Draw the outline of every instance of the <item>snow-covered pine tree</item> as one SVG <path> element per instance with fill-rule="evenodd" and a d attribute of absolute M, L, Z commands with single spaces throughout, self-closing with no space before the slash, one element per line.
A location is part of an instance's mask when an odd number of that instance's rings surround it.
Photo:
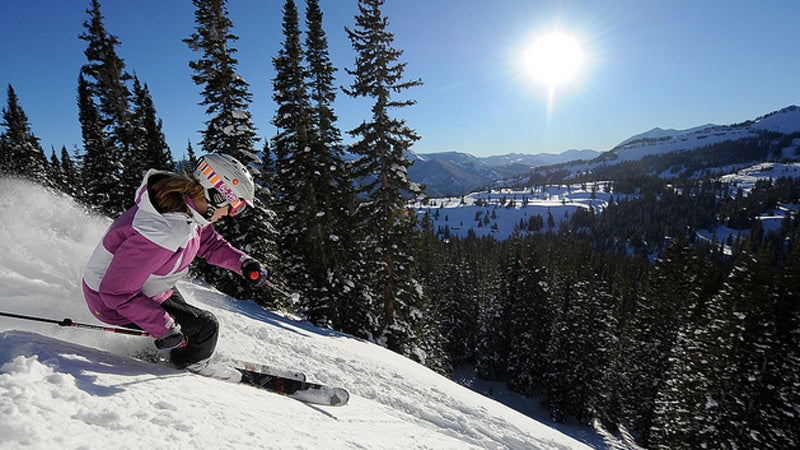
<path fill-rule="evenodd" d="M 465 323 L 460 323 L 458 328 L 452 328 L 448 325 L 454 322 L 443 316 L 443 311 L 452 300 L 450 293 L 452 267 L 462 265 L 458 243 L 440 241 L 434 230 L 430 214 L 426 213 L 420 221 L 421 231 L 418 241 L 417 262 L 418 277 L 426 287 L 426 293 L 430 299 L 423 320 L 428 321 L 423 330 L 431 335 L 425 337 L 421 347 L 426 354 L 425 366 L 444 374 L 451 374 L 453 362 L 457 364 L 473 361 L 464 361 L 467 353 L 471 359 L 474 346 L 475 326 L 470 327 Z M 445 336 L 447 332 L 463 333 L 461 335 L 471 335 L 467 343 L 456 344 L 459 349 L 469 348 L 465 351 L 457 352 L 446 346 L 454 340 Z M 476 313 L 473 322 L 478 318 Z"/>
<path fill-rule="evenodd" d="M 546 358 L 547 368 L 544 374 L 546 400 L 552 416 L 557 420 L 564 420 L 570 416 L 587 423 L 594 417 L 604 391 L 602 374 L 608 363 L 608 352 L 616 337 L 612 334 L 616 327 L 616 321 L 613 315 L 615 307 L 615 295 L 599 269 L 611 265 L 601 259 L 592 259 L 590 251 L 581 244 L 565 241 L 568 251 L 560 256 L 559 271 L 550 275 L 552 289 L 553 317 L 550 340 Z"/>
<path fill-rule="evenodd" d="M 687 316 L 678 331 L 676 342 L 671 350 L 669 358 L 670 364 L 655 400 L 653 424 L 648 434 L 648 446 L 654 449 L 691 449 L 698 448 L 707 439 L 702 435 L 713 427 L 711 419 L 707 414 L 707 410 L 718 406 L 713 399 L 704 395 L 712 385 L 708 375 L 714 360 L 705 356 L 708 325 L 707 315 L 703 304 L 689 304 Z"/>
<path fill-rule="evenodd" d="M 281 265 L 290 288 L 304 292 L 304 304 L 298 305 L 316 324 L 325 324 L 330 314 L 329 304 L 320 305 L 310 271 L 309 250 L 310 241 L 308 221 L 313 220 L 318 212 L 313 188 L 308 178 L 319 170 L 314 163 L 314 157 L 311 147 L 311 112 L 310 101 L 306 87 L 306 70 L 303 65 L 298 13 L 294 0 L 284 0 L 282 28 L 284 40 L 278 54 L 273 60 L 276 75 L 273 81 L 273 100 L 278 104 L 271 123 L 277 127 L 277 134 L 271 139 L 275 170 L 272 185 L 275 190 L 275 208 L 280 239 Z"/>
<path fill-rule="evenodd" d="M 133 81 L 132 102 L 133 106 L 132 123 L 135 130 L 133 140 L 136 152 L 139 156 L 136 162 L 141 172 L 154 168 L 165 170 L 174 170 L 175 164 L 169 147 L 166 142 L 166 138 L 162 130 L 163 126 L 163 121 L 157 117 L 156 109 L 147 84 L 142 84 L 134 74 Z"/>
<path fill-rule="evenodd" d="M 133 137 L 134 130 L 132 125 L 129 104 L 130 92 L 126 84 L 132 78 L 125 70 L 125 61 L 116 54 L 116 47 L 120 45 L 119 39 L 106 31 L 104 24 L 99 0 L 92 0 L 90 9 L 86 10 L 90 17 L 83 24 L 85 30 L 78 38 L 88 43 L 84 53 L 88 62 L 81 67 L 81 74 L 85 82 L 84 95 L 94 103 L 98 119 L 104 133 L 103 149 L 92 157 L 109 159 L 110 163 L 101 164 L 110 171 L 104 172 L 95 172 L 92 164 L 86 169 L 92 171 L 86 175 L 91 178 L 108 177 L 115 180 L 118 188 L 106 191 L 99 191 L 100 183 L 91 183 L 87 188 L 87 195 L 92 198 L 108 197 L 98 204 L 103 212 L 110 215 L 119 214 L 133 204 L 134 198 L 133 193 L 141 181 L 142 173 L 135 168 L 138 155 L 134 154 Z"/>
<path fill-rule="evenodd" d="M 670 351 L 676 343 L 678 331 L 687 318 L 689 307 L 699 303 L 703 294 L 703 283 L 702 274 L 708 274 L 710 269 L 694 253 L 684 238 L 680 238 L 669 244 L 656 261 L 643 292 L 638 298 L 620 340 L 621 351 L 615 354 L 615 366 L 619 369 L 608 376 L 620 381 L 616 386 L 613 395 L 620 403 L 618 416 L 611 418 L 615 424 L 625 423 L 642 437 L 642 442 L 647 444 L 649 431 L 652 424 L 656 395 L 662 387 L 669 364 Z"/>
<path fill-rule="evenodd" d="M 798 387 L 790 387 L 797 374 L 789 375 L 788 386 L 782 377 L 787 367 L 797 367 L 796 352 L 794 362 L 787 358 L 786 343 L 797 331 L 785 327 L 787 317 L 796 316 L 796 303 L 787 310 L 782 288 L 776 288 L 771 271 L 762 259 L 743 253 L 718 293 L 711 298 L 702 310 L 698 309 L 680 332 L 671 356 L 671 368 L 657 398 L 656 413 L 649 442 L 652 448 L 674 449 L 705 448 L 793 448 L 797 442 L 797 432 L 796 406 L 785 394 Z"/>
<path fill-rule="evenodd" d="M 478 376 L 487 380 L 496 380 L 504 378 L 506 374 L 509 338 L 505 326 L 505 304 L 499 293 L 495 293 L 487 297 L 480 308 L 478 335 L 477 338 L 475 363 Z"/>
<path fill-rule="evenodd" d="M 709 307 L 710 352 L 716 355 L 719 364 L 712 367 L 709 373 L 712 383 L 710 390 L 705 392 L 707 401 L 704 414 L 711 416 L 712 433 L 704 433 L 706 445 L 718 448 L 789 448 L 786 438 L 778 431 L 784 419 L 778 409 L 786 403 L 777 387 L 781 381 L 775 377 L 776 363 L 785 356 L 779 352 L 783 344 L 777 340 L 778 323 L 785 320 L 784 312 L 777 308 L 782 302 L 775 287 L 773 274 L 762 255 L 756 257 L 745 254 L 733 269 L 722 290 L 712 298 Z"/>
<path fill-rule="evenodd" d="M 525 241 L 519 234 L 515 233 L 505 243 L 506 263 L 507 327 L 509 335 L 509 352 L 506 372 L 509 387 L 517 392 L 530 396 L 541 386 L 545 367 L 544 360 L 550 338 L 552 314 L 545 270 L 533 249 L 529 249 L 530 243 Z"/>
<path fill-rule="evenodd" d="M 800 403 L 800 248 L 796 244 L 787 257 L 783 267 L 777 276 L 777 303 L 775 312 L 779 317 L 771 351 L 777 357 L 771 360 L 765 370 L 775 387 L 771 397 L 769 416 L 769 422 L 764 431 L 767 441 L 786 448 L 800 448 L 800 429 L 797 410 Z M 794 213 L 794 217 L 788 220 L 798 221 L 800 218 Z M 793 242 L 797 243 L 796 236 Z"/>
<path fill-rule="evenodd" d="M 176 162 L 176 170 L 179 172 L 183 172 L 190 173 L 197 165 L 197 158 L 193 147 L 190 139 L 187 139 L 186 158 L 180 160 Z"/>
<path fill-rule="evenodd" d="M 463 241 L 465 256 L 477 282 L 474 294 L 478 309 L 475 343 L 475 360 L 476 372 L 481 378 L 492 380 L 503 378 L 507 367 L 509 343 L 510 339 L 506 325 L 507 313 L 506 297 L 502 293 L 503 275 L 501 271 L 499 245 L 492 237 L 478 239 L 472 230 Z"/>
<path fill-rule="evenodd" d="M 308 176 L 314 195 L 316 213 L 309 223 L 310 253 L 310 271 L 315 277 L 314 285 L 317 290 L 320 304 L 331 303 L 333 311 L 329 318 L 335 328 L 361 336 L 367 336 L 372 320 L 368 304 L 365 300 L 364 261 L 362 243 L 363 228 L 355 218 L 355 192 L 350 165 L 345 162 L 341 136 L 333 106 L 336 97 L 335 76 L 336 69 L 330 61 L 327 38 L 323 26 L 323 16 L 318 0 L 306 0 L 306 22 L 307 30 L 304 49 L 307 72 L 311 112 L 310 144 L 315 166 Z"/>
<path fill-rule="evenodd" d="M 106 137 L 102 120 L 94 102 L 87 82 L 81 73 L 78 82 L 78 103 L 83 145 L 83 151 L 80 178 L 81 192 L 78 196 L 85 204 L 103 214 L 111 216 L 119 213 L 117 200 L 124 195 L 119 180 L 119 169 L 113 156 L 115 152 L 110 142 Z"/>
<path fill-rule="evenodd" d="M 192 0 L 195 7 L 195 32 L 183 41 L 193 50 L 200 53 L 199 59 L 188 62 L 194 72 L 191 79 L 198 85 L 203 86 L 201 105 L 206 107 L 208 118 L 200 145 L 204 153 L 219 152 L 231 155 L 249 167 L 256 184 L 255 208 L 232 221 L 222 221 L 216 227 L 231 243 L 272 268 L 277 265 L 277 233 L 274 227 L 275 213 L 267 207 L 272 195 L 263 185 L 262 166 L 254 146 L 257 140 L 249 109 L 252 98 L 248 83 L 235 71 L 238 62 L 234 56 L 236 50 L 233 44 L 239 38 L 230 31 L 233 25 L 229 18 L 225 0 Z M 248 297 L 267 305 L 282 303 L 285 299 L 278 297 L 270 290 L 246 286 L 239 277 L 228 271 L 205 267 L 202 272 L 220 289 L 239 298 Z"/>
<path fill-rule="evenodd" d="M 76 199 L 80 199 L 82 194 L 82 185 L 80 181 L 80 175 L 78 170 L 76 167 L 72 157 L 65 146 L 62 146 L 60 159 L 61 169 L 60 171 L 64 179 L 64 192 Z"/>
<path fill-rule="evenodd" d="M 49 172 L 48 176 L 50 180 L 51 185 L 56 188 L 63 191 L 65 184 L 65 179 L 62 173 L 61 168 L 61 164 L 57 156 L 54 147 L 51 150 L 51 155 L 48 168 Z"/>
<path fill-rule="evenodd" d="M 5 130 L 0 136 L 0 174 L 9 174 L 25 178 L 47 186 L 51 186 L 49 178 L 50 171 L 47 159 L 39 143 L 39 139 L 33 133 L 27 116 L 19 102 L 18 96 L 10 83 L 7 89 L 7 102 L 2 111 L 2 121 L 0 125 L 4 126 Z"/>
<path fill-rule="evenodd" d="M 218 152 L 232 155 L 244 163 L 258 162 L 254 148 L 257 139 L 249 108 L 252 98 L 247 81 L 237 73 L 238 60 L 234 57 L 237 51 L 234 44 L 239 38 L 231 31 L 233 24 L 228 15 L 226 0 L 192 0 L 195 7 L 195 31 L 190 37 L 183 40 L 191 50 L 201 53 L 199 59 L 188 62 L 193 71 L 192 80 L 198 85 L 203 87 L 200 105 L 206 107 L 205 112 L 208 117 L 200 145 L 205 152 Z"/>
<path fill-rule="evenodd" d="M 415 196 L 421 189 L 408 177 L 408 167 L 412 164 L 404 154 L 419 137 L 403 120 L 391 117 L 390 111 L 413 105 L 414 100 L 397 100 L 392 96 L 420 84 L 421 80 L 403 81 L 405 64 L 398 62 L 403 52 L 393 48 L 394 35 L 388 31 L 388 20 L 381 13 L 382 0 L 359 0 L 355 28 L 346 30 L 356 54 L 355 69 L 346 71 L 355 78 L 345 93 L 354 98 L 364 97 L 373 101 L 372 117 L 349 132 L 357 140 L 349 147 L 357 157 L 355 176 L 364 181 L 361 187 L 363 201 L 360 206 L 369 239 L 368 267 L 372 288 L 376 295 L 376 310 L 381 323 L 377 334 L 391 349 L 410 356 L 420 319 L 419 314 L 424 291 L 414 276 L 413 234 L 417 233 L 415 212 L 405 208 L 405 196 Z"/>
<path fill-rule="evenodd" d="M 429 295 L 437 303 L 438 326 L 445 340 L 445 349 L 454 366 L 472 362 L 474 355 L 478 304 L 471 296 L 476 280 L 462 254 L 458 239 L 453 239 L 446 243 L 438 242 L 429 215 L 422 218 L 425 244 L 420 245 L 418 252 L 420 266 L 419 275 L 427 287 Z"/>

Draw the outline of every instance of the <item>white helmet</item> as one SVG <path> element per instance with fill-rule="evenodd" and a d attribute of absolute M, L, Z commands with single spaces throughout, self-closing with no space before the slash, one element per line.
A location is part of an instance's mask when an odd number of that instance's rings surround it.
<path fill-rule="evenodd" d="M 201 157 L 193 174 L 194 178 L 199 182 L 204 189 L 204 194 L 209 206 L 209 215 L 213 214 L 215 209 L 230 205 L 229 215 L 234 216 L 242 212 L 246 206 L 253 206 L 255 188 L 252 176 L 244 165 L 230 155 L 219 153 L 211 153 Z"/>

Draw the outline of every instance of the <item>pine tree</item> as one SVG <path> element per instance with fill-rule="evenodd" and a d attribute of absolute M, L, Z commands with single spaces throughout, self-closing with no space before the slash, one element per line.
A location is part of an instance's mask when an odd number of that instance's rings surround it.
<path fill-rule="evenodd" d="M 797 442 L 797 420 L 795 414 L 797 403 L 791 403 L 792 391 L 796 392 L 797 375 L 785 370 L 797 369 L 797 351 L 786 346 L 796 339 L 797 309 L 796 300 L 779 295 L 788 292 L 774 286 L 773 276 L 762 258 L 744 254 L 742 258 L 734 267 L 721 290 L 710 300 L 697 321 L 691 322 L 681 333 L 672 355 L 673 366 L 668 375 L 668 382 L 659 393 L 651 441 L 654 448 L 792 448 Z"/>
<path fill-rule="evenodd" d="M 427 353 L 425 365 L 442 374 L 451 374 L 453 364 L 471 363 L 474 350 L 474 338 L 477 325 L 477 312 L 471 317 L 473 324 L 459 322 L 463 327 L 456 329 L 448 325 L 457 321 L 448 318 L 448 303 L 454 300 L 448 295 L 453 267 L 463 265 L 459 243 L 440 241 L 434 232 L 433 221 L 427 212 L 420 221 L 422 233 L 419 234 L 417 257 L 417 277 L 426 287 L 426 293 L 430 300 L 427 305 L 423 320 L 427 321 L 423 328 L 431 334 L 425 337 L 421 347 Z M 452 337 L 448 336 L 449 332 L 460 333 L 469 337 L 463 345 L 457 345 L 457 350 L 453 351 L 449 344 L 453 342 Z M 431 345 L 425 346 L 428 341 Z M 457 351 L 466 348 L 463 352 Z"/>
<path fill-rule="evenodd" d="M 48 169 L 50 170 L 48 175 L 51 185 L 59 190 L 64 191 L 65 185 L 65 180 L 63 175 L 61 171 L 61 164 L 57 156 L 54 148 L 51 149 L 51 155 Z"/>
<path fill-rule="evenodd" d="M 762 257 L 747 257 L 734 268 L 725 286 L 710 304 L 710 327 L 712 342 L 716 344 L 712 350 L 718 357 L 719 365 L 712 368 L 713 388 L 706 393 L 708 401 L 717 403 L 712 407 L 706 407 L 706 413 L 715 415 L 712 421 L 715 432 L 706 435 L 707 442 L 713 442 L 720 448 L 787 448 L 785 438 L 775 434 L 775 420 L 781 418 L 775 409 L 785 400 L 779 399 L 775 383 L 780 383 L 770 371 L 775 361 L 784 355 L 775 352 L 784 344 L 775 340 L 779 320 L 784 321 L 783 311 L 778 310 L 779 299 L 773 283 L 773 276 Z"/>
<path fill-rule="evenodd" d="M 609 361 L 609 350 L 616 338 L 614 331 L 617 325 L 613 313 L 616 305 L 615 292 L 598 269 L 609 264 L 601 259 L 593 259 L 590 252 L 576 244 L 565 240 L 567 252 L 559 257 L 569 259 L 569 263 L 560 263 L 558 272 L 551 276 L 553 315 L 550 340 L 546 357 L 547 365 L 544 375 L 546 401 L 551 414 L 557 420 L 564 420 L 572 416 L 586 424 L 597 415 L 604 389 L 602 375 Z"/>
<path fill-rule="evenodd" d="M 64 179 L 64 192 L 76 199 L 81 198 L 82 192 L 82 186 L 80 180 L 80 175 L 70 154 L 65 146 L 62 146 L 60 159 L 61 165 L 61 169 L 60 171 Z"/>
<path fill-rule="evenodd" d="M 119 203 L 117 199 L 122 198 L 125 194 L 120 183 L 119 168 L 113 156 L 115 151 L 106 137 L 103 124 L 96 106 L 91 96 L 90 88 L 84 77 L 80 74 L 78 82 L 78 104 L 84 152 L 82 159 L 80 178 L 82 190 L 80 197 L 84 203 L 95 209 L 100 213 L 112 216 L 119 213 Z"/>
<path fill-rule="evenodd" d="M 46 186 L 51 186 L 49 178 L 50 171 L 46 156 L 39 143 L 39 139 L 33 133 L 28 119 L 13 88 L 9 83 L 8 87 L 7 106 L 2 109 L 2 124 L 6 129 L 0 136 L 0 172 L 29 179 Z"/>
<path fill-rule="evenodd" d="M 774 312 L 777 317 L 775 334 L 770 350 L 773 357 L 769 359 L 764 370 L 767 386 L 774 386 L 770 394 L 766 409 L 767 419 L 763 432 L 765 442 L 773 443 L 775 448 L 797 448 L 800 444 L 800 429 L 797 411 L 800 400 L 800 248 L 795 247 L 789 253 L 783 267 L 777 276 L 777 304 Z"/>
<path fill-rule="evenodd" d="M 231 155 L 247 163 L 255 161 L 254 146 L 257 140 L 249 109 L 252 98 L 248 83 L 235 71 L 238 61 L 234 56 L 237 51 L 233 44 L 239 39 L 231 31 L 233 24 L 229 18 L 225 0 L 194 0 L 196 31 L 188 38 L 183 40 L 191 50 L 202 53 L 200 58 L 188 64 L 193 71 L 192 80 L 198 85 L 203 86 L 201 106 L 205 106 L 208 118 L 200 145 L 205 152 L 218 152 Z"/>
<path fill-rule="evenodd" d="M 477 283 L 475 292 L 478 309 L 478 321 L 476 335 L 475 354 L 475 363 L 478 376 L 485 379 L 494 380 L 505 377 L 508 364 L 508 355 L 510 343 L 510 336 L 507 329 L 507 320 L 508 306 L 505 301 L 508 297 L 503 295 L 501 267 L 498 254 L 500 245 L 491 237 L 479 239 L 471 232 L 464 241 L 465 249 L 464 253 L 472 268 Z"/>
<path fill-rule="evenodd" d="M 94 191 L 93 186 L 88 187 L 90 197 L 95 198 L 107 196 L 100 206 L 101 210 L 109 214 L 119 214 L 133 204 L 133 193 L 141 181 L 142 173 L 135 169 L 138 156 L 135 152 L 133 139 L 135 131 L 133 127 L 129 105 L 130 92 L 126 83 L 132 78 L 125 70 L 124 60 L 117 55 L 116 49 L 120 44 L 119 39 L 105 30 L 99 0 L 92 0 L 91 7 L 85 11 L 91 16 L 83 25 L 85 30 L 78 38 L 87 42 L 87 47 L 84 52 L 88 62 L 81 67 L 81 74 L 84 79 L 87 98 L 94 102 L 99 121 L 105 134 L 104 152 L 93 156 L 107 159 L 111 162 L 103 165 L 112 170 L 108 172 L 91 172 L 88 177 L 112 177 L 120 188 L 107 191 Z"/>
<path fill-rule="evenodd" d="M 462 255 L 460 242 L 452 239 L 447 245 L 430 242 L 437 239 L 430 225 L 430 219 L 426 216 L 423 220 L 429 228 L 424 235 L 429 244 L 420 246 L 418 253 L 420 257 L 420 277 L 428 287 L 429 295 L 436 300 L 439 318 L 438 328 L 442 330 L 446 343 L 445 348 L 452 364 L 459 365 L 471 362 L 474 355 L 478 304 L 470 295 L 475 281 L 473 273 Z M 426 246 L 437 250 L 438 255 L 421 258 L 429 250 Z M 435 259 L 431 262 L 422 267 L 422 262 L 427 259 Z"/>
<path fill-rule="evenodd" d="M 545 370 L 544 360 L 550 339 L 551 307 L 545 272 L 537 256 L 527 248 L 527 243 L 523 241 L 519 234 L 515 234 L 506 242 L 507 252 L 507 271 L 506 288 L 508 316 L 506 325 L 510 336 L 507 375 L 508 385 L 514 390 L 525 395 L 532 395 L 541 384 Z"/>
<path fill-rule="evenodd" d="M 505 377 L 506 373 L 510 340 L 506 327 L 507 307 L 499 292 L 495 292 L 486 297 L 480 306 L 478 335 L 476 345 L 476 371 L 479 377 L 488 380 L 497 380 Z"/>
<path fill-rule="evenodd" d="M 283 33 L 285 39 L 277 57 L 272 59 L 276 74 L 273 80 L 273 98 L 278 106 L 272 121 L 279 131 L 272 141 L 275 169 L 274 183 L 276 200 L 275 207 L 279 221 L 283 268 L 291 287 L 296 290 L 311 291 L 314 284 L 309 278 L 311 274 L 305 258 L 309 243 L 307 222 L 313 219 L 318 211 L 313 201 L 316 193 L 306 178 L 316 170 L 310 142 L 311 119 L 309 98 L 306 89 L 306 71 L 302 64 L 298 11 L 293 0 L 285 0 L 283 10 Z M 330 312 L 316 311 L 319 299 L 315 298 L 302 306 L 313 322 L 323 325 Z"/>
<path fill-rule="evenodd" d="M 140 174 L 151 168 L 166 170 L 173 170 L 175 165 L 170 149 L 166 142 L 166 138 L 162 130 L 163 126 L 163 121 L 157 117 L 156 110 L 147 84 L 142 85 L 136 75 L 133 80 L 132 102 L 133 106 L 132 121 L 135 131 L 134 138 L 136 153 L 140 156 L 136 159 L 135 166 Z"/>
<path fill-rule="evenodd" d="M 612 376 L 625 381 L 613 392 L 620 400 L 622 410 L 611 425 L 626 423 L 631 429 L 641 433 L 643 441 L 647 442 L 655 408 L 656 395 L 663 386 L 664 378 L 669 367 L 670 350 L 676 345 L 679 327 L 685 323 L 690 306 L 701 302 L 703 291 L 701 274 L 708 274 L 710 270 L 693 253 L 685 239 L 681 238 L 669 245 L 655 263 L 644 292 L 637 300 L 634 313 L 621 340 L 622 351 L 617 355 L 619 372 Z"/>
<path fill-rule="evenodd" d="M 201 53 L 200 59 L 188 63 L 194 72 L 192 79 L 197 84 L 203 86 L 201 105 L 205 106 L 208 117 L 201 144 L 205 153 L 218 152 L 229 154 L 249 167 L 256 184 L 255 207 L 244 215 L 233 220 L 222 221 L 215 226 L 231 243 L 267 265 L 274 268 L 278 260 L 276 238 L 277 233 L 272 224 L 275 220 L 275 213 L 265 205 L 271 201 L 271 192 L 263 186 L 262 168 L 255 147 L 257 139 L 248 109 L 252 98 L 248 84 L 236 71 L 237 60 L 232 56 L 237 52 L 232 44 L 239 38 L 230 32 L 233 25 L 228 16 L 225 0 L 194 0 L 196 32 L 183 41 L 193 50 Z M 257 288 L 243 284 L 241 278 L 229 271 L 208 267 L 201 270 L 220 289 L 234 296 L 253 298 L 266 305 L 285 303 L 287 299 L 277 298 L 272 291 Z M 279 274 L 272 273 L 276 280 Z"/>
<path fill-rule="evenodd" d="M 360 0 L 355 29 L 345 28 L 356 53 L 356 69 L 346 71 L 356 78 L 345 92 L 355 98 L 364 97 L 373 100 L 372 118 L 349 132 L 356 140 L 350 150 L 359 157 L 355 175 L 365 181 L 362 187 L 362 194 L 365 199 L 360 208 L 365 218 L 366 228 L 371 236 L 368 269 L 372 276 L 371 284 L 381 306 L 379 334 L 390 348 L 408 356 L 417 334 L 419 305 L 423 291 L 414 278 L 414 251 L 409 245 L 416 230 L 416 214 L 404 208 L 404 195 L 416 195 L 421 189 L 408 178 L 408 168 L 411 164 L 404 154 L 419 137 L 404 121 L 390 116 L 389 110 L 414 105 L 414 100 L 394 100 L 391 95 L 421 84 L 420 80 L 404 81 L 403 76 L 406 64 L 398 62 L 402 52 L 392 47 L 394 37 L 388 30 L 388 21 L 381 13 L 382 0 Z"/>
<path fill-rule="evenodd" d="M 186 152 L 187 156 L 176 162 L 176 171 L 180 173 L 191 173 L 197 165 L 197 158 L 192 145 L 191 140 L 187 139 L 187 143 Z"/>
<path fill-rule="evenodd" d="M 307 30 L 304 55 L 307 67 L 307 88 L 310 98 L 311 126 L 310 147 L 315 158 L 313 170 L 308 174 L 317 212 L 308 227 L 313 250 L 309 261 L 317 263 L 310 268 L 312 274 L 316 274 L 316 290 L 325 294 L 320 303 L 330 302 L 335 312 L 331 317 L 335 328 L 362 336 L 366 336 L 371 321 L 368 306 L 364 300 L 363 261 L 361 243 L 362 228 L 354 218 L 355 204 L 355 193 L 350 165 L 345 162 L 341 136 L 333 106 L 336 96 L 335 77 L 336 69 L 330 61 L 327 38 L 323 26 L 323 16 L 318 0 L 306 0 L 306 22 Z"/>
<path fill-rule="evenodd" d="M 336 117 L 332 108 L 335 92 L 332 85 L 334 69 L 329 61 L 326 38 L 322 26 L 322 14 L 316 1 L 307 2 L 306 23 L 309 29 L 306 41 L 306 53 L 301 47 L 298 13 L 293 0 L 284 2 L 283 32 L 285 39 L 277 57 L 272 60 L 277 73 L 273 81 L 274 99 L 278 106 L 273 122 L 279 131 L 272 141 L 275 158 L 275 175 L 272 182 L 276 192 L 276 208 L 279 212 L 284 269 L 290 286 L 303 292 L 302 312 L 317 325 L 329 326 L 362 336 L 369 334 L 367 309 L 363 305 L 363 289 L 359 287 L 356 228 L 350 219 L 354 198 L 349 170 L 343 160 L 340 134 L 335 125 Z"/>
<path fill-rule="evenodd" d="M 715 401 L 705 397 L 712 385 L 709 375 L 714 360 L 705 357 L 705 344 L 708 325 L 706 306 L 702 304 L 690 304 L 687 316 L 678 331 L 676 342 L 670 353 L 670 367 L 665 376 L 655 400 L 653 425 L 649 433 L 648 442 L 651 448 L 658 449 L 700 448 L 701 443 L 705 440 L 702 434 L 708 432 L 713 426 L 709 421 L 707 410 L 716 406 Z"/>

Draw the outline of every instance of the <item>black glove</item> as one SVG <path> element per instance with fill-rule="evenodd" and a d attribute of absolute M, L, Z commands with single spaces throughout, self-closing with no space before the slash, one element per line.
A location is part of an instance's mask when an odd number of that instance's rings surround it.
<path fill-rule="evenodd" d="M 185 347 L 188 343 L 187 339 L 181 330 L 180 325 L 176 324 L 163 336 L 155 340 L 155 346 L 161 350 L 170 350 Z"/>
<path fill-rule="evenodd" d="M 242 266 L 242 274 L 248 281 L 257 286 L 260 287 L 266 284 L 269 279 L 269 272 L 263 265 L 254 259 L 247 259 Z"/>

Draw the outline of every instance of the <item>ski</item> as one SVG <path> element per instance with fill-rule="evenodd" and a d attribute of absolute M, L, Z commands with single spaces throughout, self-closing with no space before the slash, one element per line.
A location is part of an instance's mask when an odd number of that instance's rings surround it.
<path fill-rule="evenodd" d="M 264 364 L 241 360 L 232 358 L 227 360 L 237 369 L 242 369 L 254 372 L 278 376 L 284 378 L 302 381 L 306 381 L 306 376 L 304 373 L 276 367 Z"/>
<path fill-rule="evenodd" d="M 344 388 L 332 387 L 308 382 L 245 369 L 236 367 L 242 376 L 240 383 L 283 395 L 306 403 L 330 406 L 345 406 L 349 400 L 349 394 Z"/>

